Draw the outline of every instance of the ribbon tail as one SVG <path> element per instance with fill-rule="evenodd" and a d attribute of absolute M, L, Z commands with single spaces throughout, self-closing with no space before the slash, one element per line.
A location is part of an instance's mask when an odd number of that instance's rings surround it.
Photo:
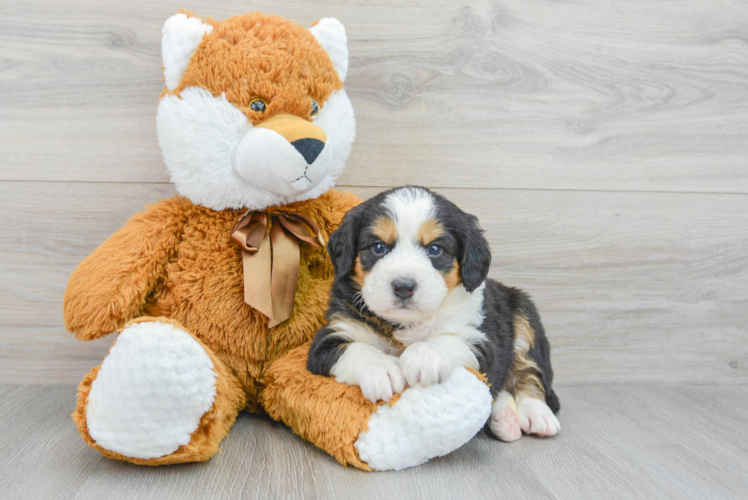
<path fill-rule="evenodd" d="M 244 298 L 245 302 L 269 318 L 273 318 L 273 303 L 271 293 L 271 284 L 272 280 L 271 271 L 271 243 L 266 232 L 256 253 L 242 252 L 244 280 Z"/>
<path fill-rule="evenodd" d="M 287 234 L 280 224 L 274 224 L 271 229 L 272 253 L 272 283 L 269 289 L 273 298 L 272 305 L 272 316 L 269 316 L 269 327 L 275 326 L 289 319 L 292 313 L 299 269 L 300 250 L 298 240 Z"/>

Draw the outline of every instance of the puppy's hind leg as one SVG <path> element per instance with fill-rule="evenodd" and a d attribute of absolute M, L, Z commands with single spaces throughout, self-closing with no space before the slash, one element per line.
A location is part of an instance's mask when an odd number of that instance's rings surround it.
<path fill-rule="evenodd" d="M 507 442 L 517 441 L 522 435 L 517 412 L 517 406 L 513 396 L 509 392 L 502 390 L 497 397 L 492 407 L 491 416 L 489 422 L 489 428 L 494 435 L 501 440 Z"/>
<path fill-rule="evenodd" d="M 522 313 L 515 314 L 514 321 L 515 341 L 513 366 L 508 380 L 504 388 L 514 396 L 520 428 L 524 433 L 547 437 L 556 435 L 560 429 L 560 424 L 554 413 L 560 409 L 559 401 L 551 386 L 553 375 L 550 363 L 550 348 L 534 308 L 530 302 L 529 316 Z"/>

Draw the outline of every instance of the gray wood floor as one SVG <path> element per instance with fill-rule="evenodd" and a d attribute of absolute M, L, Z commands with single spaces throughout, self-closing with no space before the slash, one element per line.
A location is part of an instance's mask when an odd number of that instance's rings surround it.
<path fill-rule="evenodd" d="M 748 387 L 643 385 L 639 386 L 569 387 L 560 389 L 562 433 L 551 439 L 525 437 L 511 444 L 500 443 L 483 432 L 456 452 L 418 467 L 399 472 L 367 473 L 338 465 L 333 459 L 296 436 L 286 427 L 261 416 L 242 414 L 222 446 L 222 452 L 206 463 L 154 468 L 140 467 L 104 458 L 83 443 L 68 417 L 74 407 L 74 387 L 64 386 L 0 386 L 0 480 L 3 499 L 55 498 L 60 499 L 171 499 L 274 498 L 323 499 L 464 498 L 469 499 L 512 498 L 744 498 L 748 489 Z"/>

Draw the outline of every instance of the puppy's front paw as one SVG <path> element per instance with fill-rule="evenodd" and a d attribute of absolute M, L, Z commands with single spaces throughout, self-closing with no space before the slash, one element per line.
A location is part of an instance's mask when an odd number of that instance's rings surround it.
<path fill-rule="evenodd" d="M 387 402 L 391 399 L 394 394 L 403 392 L 405 385 L 405 381 L 400 367 L 397 362 L 397 358 L 392 357 L 392 359 L 387 359 L 371 366 L 361 378 L 360 385 L 364 397 L 373 402 L 381 400 Z"/>
<path fill-rule="evenodd" d="M 439 383 L 447 380 L 454 370 L 455 366 L 453 359 L 441 349 L 439 347 L 428 342 L 418 342 L 413 344 L 404 350 L 400 358 L 400 365 L 403 374 L 409 385 L 414 385 L 419 383 L 423 386 L 427 386 L 435 383 Z"/>

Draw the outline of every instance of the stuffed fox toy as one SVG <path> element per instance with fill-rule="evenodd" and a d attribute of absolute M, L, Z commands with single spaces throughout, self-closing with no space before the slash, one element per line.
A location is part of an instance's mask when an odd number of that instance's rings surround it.
<path fill-rule="evenodd" d="M 73 418 L 85 442 L 106 456 L 148 466 L 207 460 L 214 455 L 241 410 L 264 411 L 345 464 L 368 470 L 401 469 L 453 451 L 483 427 L 491 407 L 489 388 L 465 369 L 441 385 L 410 388 L 387 404 L 366 401 L 359 389 L 306 371 L 309 342 L 324 321 L 333 270 L 323 245 L 346 211 L 360 202 L 355 196 L 331 190 L 343 169 L 355 136 L 354 111 L 343 87 L 348 67 L 346 32 L 338 20 L 326 18 L 307 29 L 280 17 L 251 13 L 218 22 L 180 12 L 165 22 L 162 47 L 164 82 L 157 115 L 158 140 L 177 195 L 145 208 L 86 258 L 71 275 L 64 299 L 65 326 L 81 340 L 92 340 L 114 332 L 119 334 L 106 359 L 82 380 Z"/>

